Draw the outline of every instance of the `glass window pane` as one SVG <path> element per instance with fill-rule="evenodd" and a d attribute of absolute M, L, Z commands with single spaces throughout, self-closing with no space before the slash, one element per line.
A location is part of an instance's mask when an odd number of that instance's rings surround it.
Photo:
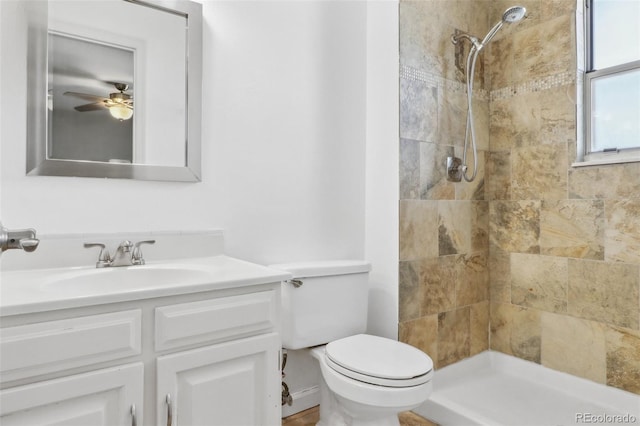
<path fill-rule="evenodd" d="M 592 95 L 591 110 L 591 151 L 595 152 L 610 148 L 623 149 L 627 148 L 640 147 L 640 69 L 635 69 L 630 71 L 598 77 L 591 80 L 591 91 Z"/>
<path fill-rule="evenodd" d="M 597 70 L 616 65 L 640 60 L 640 0 L 592 0 L 593 16 L 592 26 L 593 68 Z"/>

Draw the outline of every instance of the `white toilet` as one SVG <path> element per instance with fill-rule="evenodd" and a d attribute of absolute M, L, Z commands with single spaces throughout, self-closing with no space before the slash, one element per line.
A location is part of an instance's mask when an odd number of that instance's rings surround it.
<path fill-rule="evenodd" d="M 290 272 L 293 276 L 292 280 L 282 282 L 282 331 L 283 347 L 290 350 L 310 348 L 312 356 L 319 361 L 322 379 L 320 385 L 320 420 L 318 425 L 325 426 L 399 426 L 398 413 L 414 408 L 426 401 L 432 390 L 433 363 L 429 356 L 412 346 L 390 339 L 364 334 L 367 318 L 369 263 L 362 261 L 327 261 L 271 265 L 270 267 Z"/>

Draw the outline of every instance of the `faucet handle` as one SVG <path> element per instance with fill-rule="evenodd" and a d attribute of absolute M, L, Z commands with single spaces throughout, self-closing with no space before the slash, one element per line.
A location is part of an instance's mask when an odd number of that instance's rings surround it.
<path fill-rule="evenodd" d="M 95 266 L 98 268 L 109 266 L 111 259 L 109 252 L 106 248 L 105 244 L 101 243 L 84 243 L 84 248 L 99 247 L 101 248 L 99 255 L 98 261 Z"/>
<path fill-rule="evenodd" d="M 132 255 L 132 263 L 135 265 L 144 265 L 145 263 L 140 246 L 143 244 L 155 244 L 156 240 L 143 240 L 145 241 L 140 241 L 134 244 L 134 247 Z"/>

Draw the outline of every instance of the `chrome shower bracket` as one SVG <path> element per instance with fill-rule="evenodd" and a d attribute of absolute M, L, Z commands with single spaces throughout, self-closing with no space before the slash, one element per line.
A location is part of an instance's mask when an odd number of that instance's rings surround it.
<path fill-rule="evenodd" d="M 447 171 L 447 180 L 453 182 L 461 182 L 464 169 L 461 159 L 457 157 L 447 157 L 446 167 Z"/>

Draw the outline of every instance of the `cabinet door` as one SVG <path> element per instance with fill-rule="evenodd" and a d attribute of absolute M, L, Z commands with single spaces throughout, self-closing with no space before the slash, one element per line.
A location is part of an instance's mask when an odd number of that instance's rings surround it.
<path fill-rule="evenodd" d="M 280 339 L 277 333 L 262 335 L 218 344 L 202 348 L 159 357 L 157 361 L 157 384 L 158 424 L 176 426 L 214 426 L 281 425 L 280 401 L 281 377 L 279 362 Z"/>
<path fill-rule="evenodd" d="M 76 426 L 109 426 L 142 424 L 143 366 L 141 362 L 124 366 L 106 369 L 5 389 L 0 392 L 0 423 L 4 426 L 51 426 L 55 425 Z M 135 407 L 136 419 L 132 414 L 132 407 Z"/>

